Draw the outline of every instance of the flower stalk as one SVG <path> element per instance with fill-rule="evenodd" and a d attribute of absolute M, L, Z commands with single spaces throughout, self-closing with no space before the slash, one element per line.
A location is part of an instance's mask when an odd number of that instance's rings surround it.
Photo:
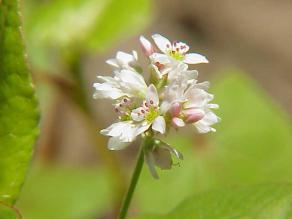
<path fill-rule="evenodd" d="M 118 219 L 125 219 L 127 215 L 128 210 L 132 199 L 133 195 L 141 173 L 144 162 L 144 148 L 147 148 L 153 142 L 152 137 L 148 136 L 143 139 L 143 143 L 141 144 L 137 160 L 136 164 L 131 180 L 129 187 L 124 199 L 121 207 L 120 212 Z"/>

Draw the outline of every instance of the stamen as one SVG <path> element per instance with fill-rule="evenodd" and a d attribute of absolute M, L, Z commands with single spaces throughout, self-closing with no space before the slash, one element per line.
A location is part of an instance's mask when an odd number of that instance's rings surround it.
<path fill-rule="evenodd" d="M 150 100 L 150 104 L 153 104 L 154 103 L 153 100 Z"/>
<path fill-rule="evenodd" d="M 142 109 L 141 112 L 143 115 L 145 112 L 145 110 Z"/>

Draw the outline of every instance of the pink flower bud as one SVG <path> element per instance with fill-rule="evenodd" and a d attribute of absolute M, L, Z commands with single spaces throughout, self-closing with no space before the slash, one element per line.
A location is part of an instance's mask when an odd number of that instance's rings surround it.
<path fill-rule="evenodd" d="M 194 123 L 200 120 L 204 117 L 205 114 L 203 110 L 197 109 L 186 109 L 188 110 L 184 110 L 183 112 L 186 116 L 185 122 L 188 123 Z"/>
<path fill-rule="evenodd" d="M 176 102 L 177 103 L 172 104 L 170 110 L 171 116 L 174 117 L 178 117 L 181 111 L 181 107 L 180 103 Z"/>
<path fill-rule="evenodd" d="M 152 45 L 145 37 L 141 36 L 140 37 L 140 44 L 142 48 L 143 52 L 146 56 L 149 56 L 153 54 L 154 53 L 154 49 Z"/>

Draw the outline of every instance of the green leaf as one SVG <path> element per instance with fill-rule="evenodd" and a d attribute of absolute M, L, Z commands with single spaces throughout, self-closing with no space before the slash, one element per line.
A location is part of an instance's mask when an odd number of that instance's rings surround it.
<path fill-rule="evenodd" d="M 132 35 L 143 29 L 149 21 L 150 15 L 150 0 L 65 0 L 57 0 L 44 3 L 41 2 L 28 4 L 29 8 L 25 11 L 25 31 L 27 36 L 29 52 L 31 56 L 34 65 L 39 68 L 55 72 L 64 51 L 68 53 L 68 49 L 76 49 L 79 51 L 91 51 L 102 50 L 111 46 L 113 42 L 123 39 Z"/>
<path fill-rule="evenodd" d="M 0 202 L 0 218 L 3 219 L 20 219 L 19 211 L 18 213 L 17 210 L 1 204 Z"/>
<path fill-rule="evenodd" d="M 24 57 L 24 48 L 22 42 L 20 31 L 20 21 L 17 8 L 17 0 L 2 0 L 0 3 L 0 104 L 0 185 L 0 202 L 10 205 L 14 203 L 17 197 L 24 180 L 28 166 L 32 156 L 33 148 L 38 131 L 38 122 L 39 114 L 31 79 Z"/>
<path fill-rule="evenodd" d="M 69 219 L 94 218 L 105 213 L 111 206 L 109 205 L 113 202 L 112 183 L 110 175 L 105 171 L 99 168 L 94 168 L 55 166 L 48 166 L 38 165 L 37 168 L 33 168 L 23 189 L 22 195 L 17 203 L 17 205 L 21 210 L 25 218 L 34 219 Z"/>
<path fill-rule="evenodd" d="M 179 166 L 175 166 L 169 171 L 160 171 L 160 180 L 154 180 L 147 169 L 143 171 L 141 180 L 137 188 L 136 199 L 142 212 L 165 213 L 169 211 L 186 198 L 199 192 L 234 185 L 249 185 L 270 182 L 283 182 L 292 181 L 292 139 L 291 120 L 253 81 L 246 74 L 233 70 L 220 75 L 218 80 L 212 82 L 212 91 L 215 95 L 214 103 L 219 103 L 220 107 L 216 112 L 223 120 L 216 126 L 217 132 L 206 135 L 194 135 L 194 130 L 175 132 L 167 140 L 170 144 L 183 153 L 184 159 Z"/>
<path fill-rule="evenodd" d="M 229 218 L 256 219 L 288 219 L 292 217 L 292 184 L 286 184 L 284 185 L 264 185 L 242 188 L 236 188 L 222 189 L 218 191 L 207 192 L 191 197 L 183 202 L 177 207 L 165 215 L 149 215 L 141 217 L 137 217 L 136 219 L 179 219 L 183 218 L 194 219 L 225 219 Z"/>

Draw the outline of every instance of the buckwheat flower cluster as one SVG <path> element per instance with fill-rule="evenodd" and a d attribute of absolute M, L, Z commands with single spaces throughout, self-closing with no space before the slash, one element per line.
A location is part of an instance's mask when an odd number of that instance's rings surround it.
<path fill-rule="evenodd" d="M 182 42 L 177 41 L 171 42 L 166 38 L 158 34 L 153 34 L 152 38 L 155 44 L 153 44 L 143 36 L 139 37 L 143 53 L 149 62 L 149 66 L 144 73 L 139 63 L 136 50 L 130 54 L 123 52 L 117 52 L 116 57 L 106 61 L 113 69 L 113 76 L 97 76 L 100 82 L 93 85 L 95 89 L 94 98 L 104 98 L 113 100 L 113 108 L 117 115 L 117 122 L 100 131 L 101 134 L 109 136 L 108 147 L 111 150 L 120 150 L 126 147 L 139 136 L 151 136 L 151 145 L 144 149 L 145 159 L 153 176 L 158 178 L 155 166 L 165 169 L 170 169 L 173 164 L 172 155 L 182 160 L 182 154 L 171 146 L 158 139 L 159 135 L 165 135 L 171 128 L 178 129 L 188 125 L 192 126 L 200 133 L 212 132 L 217 131 L 211 126 L 219 121 L 219 118 L 214 114 L 212 110 L 218 108 L 218 104 L 212 104 L 213 95 L 207 92 L 209 86 L 208 82 L 198 83 L 197 79 L 198 75 L 198 71 L 189 69 L 189 65 L 204 63 L 208 63 L 208 60 L 202 55 L 195 53 L 189 53 L 189 46 Z M 142 73 L 149 78 L 146 83 Z"/>

